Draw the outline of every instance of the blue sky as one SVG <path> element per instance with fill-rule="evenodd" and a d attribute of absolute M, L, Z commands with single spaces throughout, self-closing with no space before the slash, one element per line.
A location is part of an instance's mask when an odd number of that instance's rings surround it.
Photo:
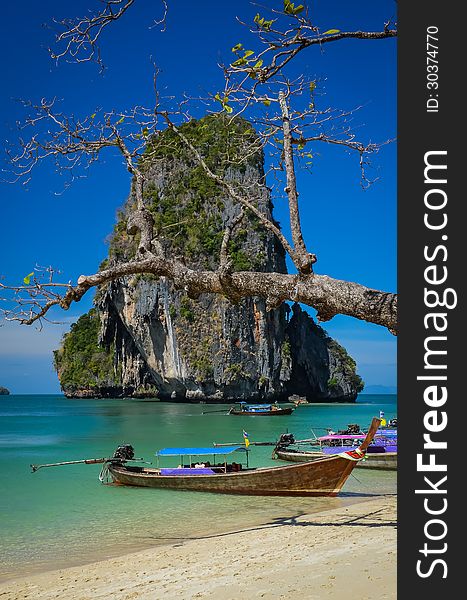
<path fill-rule="evenodd" d="M 214 92 L 222 87 L 222 75 L 215 63 L 231 58 L 230 47 L 249 38 L 247 33 L 234 17 L 251 21 L 259 8 L 243 0 L 228 4 L 207 0 L 202 3 L 179 0 L 170 1 L 166 32 L 148 26 L 159 16 L 158 3 L 136 2 L 121 21 L 104 35 L 102 49 L 107 69 L 102 76 L 94 64 L 53 64 L 45 49 L 54 39 L 51 30 L 42 26 L 53 18 L 81 15 L 98 4 L 95 0 L 79 0 L 66 4 L 58 0 L 39 3 L 26 0 L 22 4 L 8 3 L 3 6 L 0 38 L 3 87 L 0 97 L 0 143 L 16 138 L 15 122 L 24 118 L 24 111 L 16 99 L 61 98 L 67 112 L 84 115 L 93 113 L 97 107 L 123 109 L 152 102 L 153 61 L 161 68 L 160 84 L 172 95 Z M 93 273 L 107 252 L 106 239 L 114 223 L 116 209 L 124 203 L 129 187 L 129 177 L 118 158 L 107 155 L 62 195 L 63 182 L 48 164 L 37 170 L 28 186 L 0 184 L 1 205 L 0 272 L 9 282 L 19 282 L 36 264 L 58 268 L 66 280 L 73 280 L 83 273 Z M 373 173 L 381 178 L 368 191 L 361 190 L 357 157 L 335 149 L 321 149 L 311 174 L 299 174 L 300 197 L 304 232 L 310 250 L 318 255 L 315 272 L 358 282 L 379 289 L 396 292 L 396 144 L 388 144 L 373 159 Z M 396 136 L 396 40 L 373 42 L 345 41 L 305 51 L 292 68 L 320 78 L 320 88 L 327 96 L 319 101 L 346 110 L 362 104 L 353 121 L 361 138 L 379 143 Z M 54 313 L 61 325 L 48 325 L 40 331 L 10 323 L 0 328 L 0 383 L 16 393 L 39 393 L 60 392 L 52 366 L 52 352 L 71 322 L 91 307 L 91 294 L 66 313 Z M 323 327 L 355 356 L 360 372 L 368 386 L 380 385 L 392 388 L 396 385 L 396 339 L 384 329 L 345 317 L 336 317 Z M 343 0 L 323 0 L 310 3 L 317 24 L 322 28 L 378 30 L 396 11 L 394 1 L 350 3 Z M 277 203 L 275 216 L 285 225 L 285 205 Z M 265 5 L 280 6 L 279 1 L 271 0 Z M 156 8 L 152 14 L 147 9 L 148 4 Z"/>

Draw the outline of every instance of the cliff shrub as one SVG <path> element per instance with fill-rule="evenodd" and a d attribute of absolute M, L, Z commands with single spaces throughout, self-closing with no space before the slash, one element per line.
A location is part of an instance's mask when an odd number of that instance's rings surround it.
<path fill-rule="evenodd" d="M 328 344 L 331 351 L 339 357 L 339 369 L 338 373 L 343 375 L 345 379 L 351 383 L 355 388 L 357 393 L 360 393 L 364 388 L 364 383 L 361 377 L 356 372 L 356 362 L 339 343 L 330 338 Z M 337 386 L 337 380 L 332 377 L 329 381 L 335 381 Z M 331 388 L 334 386 L 328 382 L 329 387 Z"/>
<path fill-rule="evenodd" d="M 60 349 L 54 352 L 54 366 L 59 376 L 61 385 L 64 390 L 85 389 L 117 386 L 121 384 L 120 370 L 114 368 L 113 351 L 99 346 L 98 341 L 100 322 L 96 309 L 91 309 L 88 313 L 80 317 L 76 323 L 71 326 L 70 332 L 64 335 Z"/>

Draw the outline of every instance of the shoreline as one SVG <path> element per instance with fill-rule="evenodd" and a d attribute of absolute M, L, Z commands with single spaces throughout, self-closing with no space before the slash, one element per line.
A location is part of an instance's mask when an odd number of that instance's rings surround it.
<path fill-rule="evenodd" d="M 310 599 L 333 598 L 347 593 L 362 600 L 396 598 L 396 495 L 382 495 L 373 498 L 302 516 L 280 519 L 276 522 L 223 533 L 186 539 L 91 563 L 9 579 L 0 583 L 0 596 L 5 600 L 64 598 L 75 600 L 112 597 L 116 600 L 153 600 L 159 598 L 206 598 L 232 600 L 245 596 L 285 599 L 299 593 Z"/>

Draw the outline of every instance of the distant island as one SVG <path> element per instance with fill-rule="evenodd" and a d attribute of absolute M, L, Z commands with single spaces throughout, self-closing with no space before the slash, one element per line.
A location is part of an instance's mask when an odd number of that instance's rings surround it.
<path fill-rule="evenodd" d="M 10 393 L 10 392 L 7 388 L 0 386 L 0 395 L 9 395 Z"/>

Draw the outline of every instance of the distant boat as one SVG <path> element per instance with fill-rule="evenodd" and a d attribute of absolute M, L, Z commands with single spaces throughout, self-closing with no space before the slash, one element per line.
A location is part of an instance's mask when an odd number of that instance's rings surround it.
<path fill-rule="evenodd" d="M 112 460 L 107 463 L 108 472 L 115 483 L 125 485 L 165 489 L 210 492 L 228 494 L 293 496 L 334 496 L 338 494 L 355 466 L 363 459 L 380 423 L 379 419 L 373 419 L 368 433 L 358 448 L 329 456 L 322 456 L 311 462 L 286 466 L 258 468 L 245 468 L 237 462 L 229 462 L 227 457 L 236 452 L 244 452 L 248 458 L 248 449 L 240 446 L 201 448 L 166 448 L 157 453 L 157 457 L 175 456 L 180 457 L 180 467 L 167 469 L 128 465 L 126 460 L 117 461 Z M 191 462 L 194 456 L 214 459 L 212 464 L 208 461 L 195 463 Z M 219 461 L 219 456 L 223 456 L 223 461 Z M 183 463 L 188 457 L 188 464 Z"/>
<path fill-rule="evenodd" d="M 346 450 L 354 451 L 365 438 L 365 434 L 338 434 L 323 436 L 305 442 L 311 450 L 304 450 L 302 444 L 296 442 L 291 434 L 284 434 L 279 440 L 273 452 L 274 456 L 281 460 L 292 462 L 305 462 L 320 459 L 325 456 L 337 455 Z M 357 466 L 361 468 L 388 470 L 397 470 L 397 430 L 383 430 L 379 429 L 368 447 L 365 460 L 359 462 Z M 291 447 L 296 444 L 295 448 Z"/>
<path fill-rule="evenodd" d="M 293 403 L 296 407 L 301 406 L 311 406 L 311 404 L 307 399 L 306 397 L 301 397 L 297 395 L 293 395 L 289 397 L 289 402 Z"/>
<path fill-rule="evenodd" d="M 228 414 L 233 415 L 242 416 L 275 416 L 288 415 L 292 414 L 294 408 L 292 407 L 281 408 L 278 404 L 266 404 L 250 405 L 245 402 L 238 402 L 235 406 L 231 407 Z"/>

